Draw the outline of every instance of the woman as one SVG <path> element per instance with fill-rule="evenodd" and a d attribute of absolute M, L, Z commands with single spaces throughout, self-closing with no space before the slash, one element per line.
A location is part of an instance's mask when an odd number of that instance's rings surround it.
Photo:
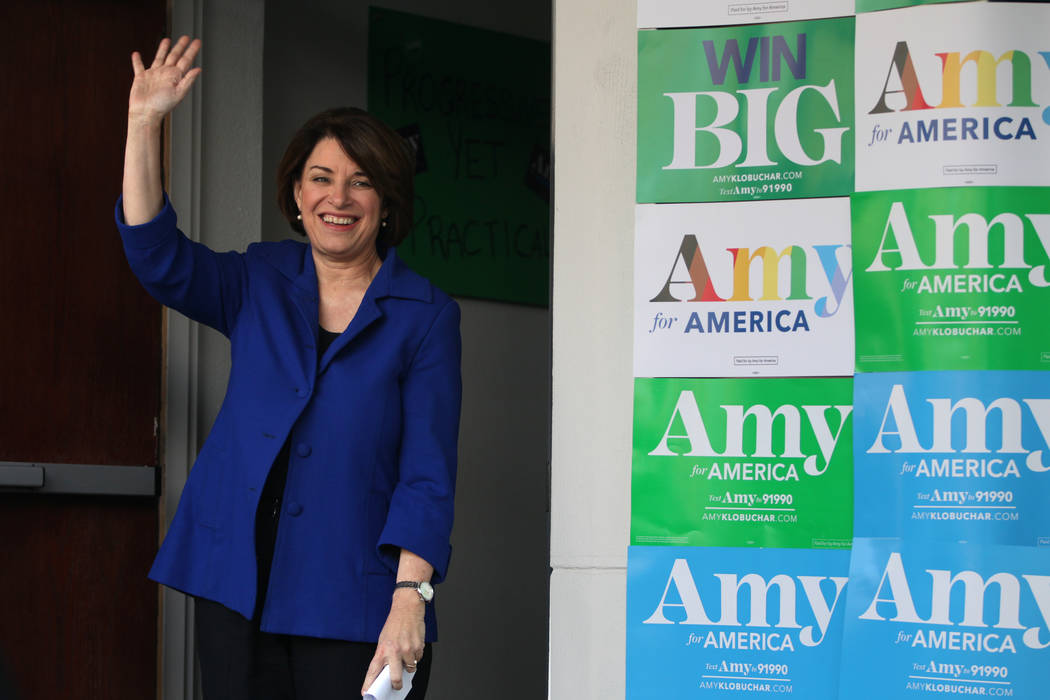
<path fill-rule="evenodd" d="M 430 583 L 442 580 L 448 564 L 460 398 L 458 308 L 453 300 L 402 264 L 393 249 L 411 226 L 413 163 L 397 134 L 359 109 L 330 110 L 313 118 L 293 137 L 279 169 L 279 206 L 289 221 L 309 242 L 254 243 L 245 253 L 216 253 L 183 237 L 162 187 L 160 137 L 163 118 L 185 97 L 201 70 L 191 66 L 201 44 L 184 36 L 173 45 L 165 38 L 149 69 L 135 52 L 122 198 L 116 212 L 128 262 L 148 291 L 160 301 L 230 337 L 232 367 L 225 401 L 187 482 L 177 512 L 150 574 L 155 580 L 197 597 L 198 645 L 205 698 L 342 698 L 363 679 L 362 693 L 387 665 L 394 689 L 402 686 L 402 670 L 415 673 L 411 698 L 423 697 L 435 627 Z"/>

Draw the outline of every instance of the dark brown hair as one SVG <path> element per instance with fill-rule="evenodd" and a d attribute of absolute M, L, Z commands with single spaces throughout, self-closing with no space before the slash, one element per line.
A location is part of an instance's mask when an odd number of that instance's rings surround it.
<path fill-rule="evenodd" d="M 277 174 L 277 202 L 280 210 L 293 229 L 301 234 L 305 234 L 294 195 L 296 183 L 301 180 L 306 161 L 319 141 L 330 136 L 339 142 L 345 153 L 363 169 L 378 194 L 387 213 L 386 226 L 381 227 L 377 239 L 377 247 L 397 246 L 408 234 L 412 226 L 414 160 L 409 146 L 399 134 L 365 111 L 357 108 L 346 107 L 327 110 L 309 119 L 292 138 L 278 167 Z"/>

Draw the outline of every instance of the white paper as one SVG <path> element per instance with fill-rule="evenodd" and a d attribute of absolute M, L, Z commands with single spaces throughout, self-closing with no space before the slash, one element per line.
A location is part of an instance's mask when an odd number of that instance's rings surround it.
<path fill-rule="evenodd" d="M 849 203 L 847 198 L 696 204 L 642 204 L 636 206 L 634 369 L 638 377 L 852 376 L 854 339 Z M 695 288 L 709 274 L 711 293 Z"/>
<path fill-rule="evenodd" d="M 847 16 L 854 15 L 854 0 L 638 0 L 637 15 L 637 27 L 644 28 L 689 27 L 760 23 Z"/>
<path fill-rule="evenodd" d="M 856 191 L 965 186 L 1050 186 L 1050 77 L 1046 29 L 1050 24 L 1050 6 L 1042 4 L 952 3 L 861 14 L 856 19 L 855 77 L 856 112 Z M 902 84 L 913 77 L 919 89 Z"/>
<path fill-rule="evenodd" d="M 364 700 L 403 700 L 409 693 L 412 687 L 412 679 L 415 673 L 404 670 L 402 672 L 402 690 L 394 690 L 391 685 L 389 666 L 385 666 L 379 675 L 367 690 L 364 696 Z"/>

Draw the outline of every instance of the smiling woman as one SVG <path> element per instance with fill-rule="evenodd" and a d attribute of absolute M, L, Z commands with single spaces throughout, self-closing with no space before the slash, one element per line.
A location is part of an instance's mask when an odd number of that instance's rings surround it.
<path fill-rule="evenodd" d="M 330 110 L 310 119 L 292 139 L 278 171 L 278 205 L 291 226 L 309 241 L 253 244 L 245 253 L 216 253 L 183 237 L 160 180 L 160 124 L 189 91 L 200 70 L 191 67 L 201 42 L 184 37 L 173 46 L 165 39 L 148 70 L 134 53 L 123 193 L 116 214 L 129 264 L 145 287 L 158 300 L 230 338 L 232 363 L 227 397 L 187 481 L 177 512 L 150 573 L 155 580 L 196 597 L 198 649 L 205 698 L 334 700 L 364 680 L 363 692 L 387 665 L 394 689 L 411 677 L 413 700 L 425 695 L 435 626 L 432 585 L 444 579 L 449 559 L 461 390 L 459 308 L 452 299 L 406 267 L 393 250 L 411 227 L 413 161 L 401 137 L 367 113 L 353 108 Z"/>

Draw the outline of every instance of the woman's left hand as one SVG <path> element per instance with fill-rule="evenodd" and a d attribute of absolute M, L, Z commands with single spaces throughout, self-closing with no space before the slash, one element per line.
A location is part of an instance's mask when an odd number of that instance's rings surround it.
<path fill-rule="evenodd" d="M 415 590 L 410 588 L 395 589 L 390 612 L 379 637 L 376 652 L 369 667 L 361 692 L 362 696 L 385 666 L 390 666 L 391 686 L 396 690 L 401 689 L 403 669 L 413 673 L 424 652 L 425 630 L 424 616 L 425 604 Z"/>

